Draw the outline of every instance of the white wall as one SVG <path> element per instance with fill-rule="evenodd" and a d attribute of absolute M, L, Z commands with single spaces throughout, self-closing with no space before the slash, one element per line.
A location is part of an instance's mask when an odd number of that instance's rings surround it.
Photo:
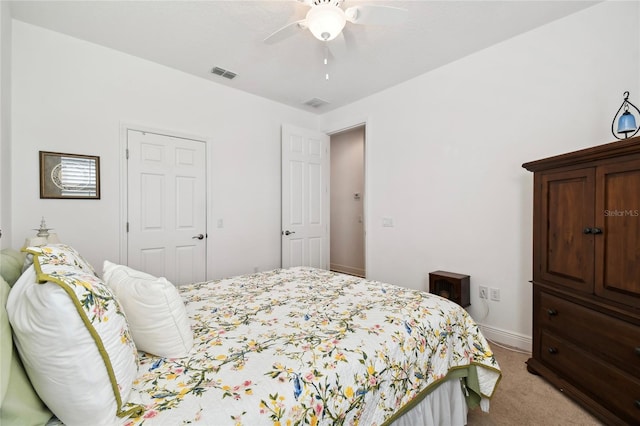
<path fill-rule="evenodd" d="M 367 277 L 418 289 L 428 289 L 428 272 L 441 269 L 470 275 L 472 288 L 470 313 L 485 326 L 487 334 L 504 342 L 523 347 L 530 345 L 531 320 L 532 192 L 532 175 L 520 167 L 523 162 L 612 141 L 609 125 L 626 89 L 632 92 L 631 99 L 640 103 L 639 2 L 606 2 L 507 41 L 323 116 L 320 128 L 333 129 L 348 122 L 358 123 L 367 116 L 366 182 L 367 200 Z M 501 301 L 482 304 L 477 296 L 478 284 L 501 289 Z M 393 218 L 394 228 L 382 227 L 382 217 Z"/>
<path fill-rule="evenodd" d="M 365 275 L 364 216 L 363 203 L 365 198 L 364 189 L 364 153 L 365 131 L 363 126 L 337 134 L 331 135 L 331 153 L 330 224 L 330 269 L 338 271 L 363 276 Z M 354 197 L 355 192 L 359 194 L 359 198 Z"/>
<path fill-rule="evenodd" d="M 531 175 L 520 167 L 523 162 L 610 141 L 609 124 L 627 89 L 634 103 L 640 103 L 640 13 L 637 2 L 606 2 L 490 48 L 319 118 L 139 59 L 13 20 L 12 127 L 12 245 L 19 247 L 44 215 L 64 240 L 78 247 L 98 268 L 104 258 L 118 258 L 120 122 L 129 122 L 208 137 L 211 150 L 209 253 L 210 275 L 216 278 L 280 265 L 280 123 L 287 122 L 304 127 L 336 130 L 367 120 L 366 183 L 368 277 L 426 290 L 428 272 L 439 269 L 471 274 L 474 291 L 480 284 L 501 289 L 502 302 L 489 302 L 489 316 L 473 291 L 470 312 L 505 343 L 526 345 L 531 332 Z M 103 190 L 101 201 L 39 200 L 37 151 L 42 150 L 92 154 L 101 156 Z M 382 228 L 382 217 L 393 218 L 394 228 Z M 214 228 L 218 218 L 224 219 L 224 229 Z"/>
<path fill-rule="evenodd" d="M 75 246 L 101 272 L 103 259 L 119 260 L 120 178 L 120 123 L 132 123 L 205 137 L 209 140 L 209 185 L 210 203 L 208 252 L 209 278 L 232 275 L 280 267 L 280 127 L 283 122 L 317 129 L 318 116 L 291 108 L 106 48 L 14 20 L 13 25 L 13 222 L 12 246 L 21 247 L 25 236 L 33 235 L 43 215 L 63 241 Z M 101 200 L 43 200 L 39 198 L 38 167 L 38 150 L 94 155 L 101 156 Z M 216 228 L 217 219 L 223 219 L 224 228 Z"/>
<path fill-rule="evenodd" d="M 11 23 L 10 6 L 8 2 L 0 2 L 0 228 L 2 235 L 0 242 L 0 248 L 11 247 L 11 229 L 12 225 L 10 204 L 11 190 L 11 79 Z"/>

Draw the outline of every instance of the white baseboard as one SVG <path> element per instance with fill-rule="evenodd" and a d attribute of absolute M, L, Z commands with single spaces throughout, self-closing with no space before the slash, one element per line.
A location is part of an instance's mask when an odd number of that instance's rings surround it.
<path fill-rule="evenodd" d="M 480 329 L 487 340 L 493 341 L 499 344 L 516 348 L 524 351 L 531 352 L 532 348 L 532 337 L 519 334 L 489 326 L 479 324 Z"/>
<path fill-rule="evenodd" d="M 332 263 L 331 265 L 330 263 L 330 270 L 360 277 L 365 277 L 365 273 L 364 269 L 356 268 L 344 265 L 336 264 Z"/>

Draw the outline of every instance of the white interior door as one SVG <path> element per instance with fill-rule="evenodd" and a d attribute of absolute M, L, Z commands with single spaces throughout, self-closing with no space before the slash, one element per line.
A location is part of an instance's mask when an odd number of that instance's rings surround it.
<path fill-rule="evenodd" d="M 317 131 L 295 127 L 290 125 L 283 125 L 282 132 L 282 268 L 296 266 L 310 266 L 327 270 L 329 266 L 329 169 L 330 165 L 329 148 L 329 136 Z"/>
<path fill-rule="evenodd" d="M 205 142 L 133 130 L 127 130 L 127 172 L 128 180 L 127 221 L 128 227 L 127 242 L 128 266 L 159 277 L 163 276 L 176 285 L 204 281 L 206 277 L 206 149 Z"/>

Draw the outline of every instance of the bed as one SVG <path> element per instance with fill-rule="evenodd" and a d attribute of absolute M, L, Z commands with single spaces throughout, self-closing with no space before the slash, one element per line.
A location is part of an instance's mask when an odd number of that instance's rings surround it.
<path fill-rule="evenodd" d="M 299 267 L 264 272 L 179 287 L 166 287 L 178 295 L 190 328 L 188 349 L 174 357 L 152 355 L 137 348 L 134 373 L 118 373 L 119 355 L 104 345 L 111 356 L 115 380 L 99 392 L 100 386 L 90 384 L 108 409 L 100 423 L 132 426 L 193 424 L 214 425 L 395 425 L 466 424 L 467 409 L 480 405 L 486 410 L 502 374 L 485 338 L 466 311 L 454 303 L 434 295 L 389 284 L 311 268 Z M 104 281 L 87 269 L 73 269 L 86 264 L 76 251 L 72 266 L 60 264 L 60 253 L 50 257 L 46 248 L 34 248 L 35 262 L 18 281 L 40 281 L 43 284 L 30 286 L 40 292 L 47 285 L 63 297 L 74 298 L 59 282 L 72 289 L 78 282 L 74 297 L 86 301 L 87 288 L 116 289 L 109 319 L 129 318 L 131 297 L 121 296 L 109 273 L 103 273 Z M 29 345 L 17 335 L 16 343 L 32 383 L 38 363 L 48 362 L 29 358 Z M 88 414 L 61 415 L 60 411 L 74 410 L 90 401 L 58 407 L 42 398 L 65 424 L 76 424 Z M 140 341 L 141 332 L 132 327 L 133 337 L 119 325 L 119 339 L 125 355 Z M 179 319 L 172 312 L 151 323 Z M 18 303 L 11 299 L 6 308 L 16 314 Z M 73 310 L 84 309 L 82 303 L 73 305 Z M 173 325 L 162 325 L 167 335 Z M 99 295 L 104 300 L 111 300 L 107 293 Z M 111 308 L 103 305 L 101 316 Z M 97 409 L 86 408 L 93 416 Z M 23 290 L 15 290 L 17 299 Z M 96 312 L 95 306 L 84 312 Z M 95 329 L 105 326 L 104 320 Z"/>

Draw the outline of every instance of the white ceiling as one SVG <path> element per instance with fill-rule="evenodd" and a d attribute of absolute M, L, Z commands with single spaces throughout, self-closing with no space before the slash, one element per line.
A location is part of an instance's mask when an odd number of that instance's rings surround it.
<path fill-rule="evenodd" d="M 345 31 L 346 51 L 334 48 L 335 56 L 324 66 L 324 44 L 304 30 L 276 44 L 264 44 L 264 38 L 289 22 L 304 18 L 308 7 L 296 0 L 262 1 L 40 1 L 21 0 L 11 2 L 11 14 L 16 19 L 47 28 L 174 68 L 202 78 L 308 111 L 323 113 L 385 89 L 512 37 L 573 13 L 597 3 L 593 1 L 515 1 L 424 1 L 345 1 L 343 7 L 372 3 L 409 9 L 409 20 L 402 25 L 390 27 L 347 24 Z M 215 65 L 238 74 L 235 79 L 229 80 L 212 74 L 211 70 Z M 327 101 L 327 105 L 313 108 L 303 104 L 315 97 Z"/>

